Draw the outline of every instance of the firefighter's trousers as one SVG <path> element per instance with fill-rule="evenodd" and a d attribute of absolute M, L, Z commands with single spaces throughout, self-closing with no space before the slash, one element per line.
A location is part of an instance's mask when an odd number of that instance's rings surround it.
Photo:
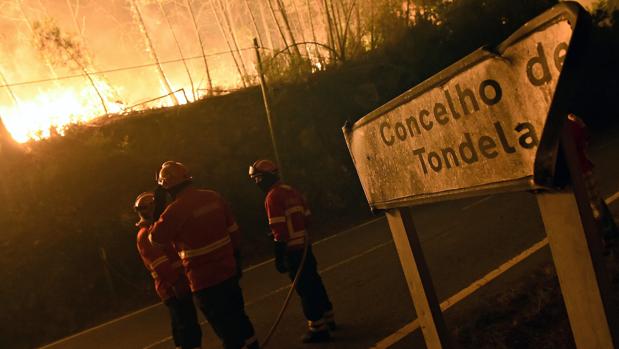
<path fill-rule="evenodd" d="M 208 288 L 193 293 L 199 307 L 212 327 L 217 336 L 222 340 L 225 349 L 258 348 L 258 344 L 255 334 L 253 326 L 245 312 L 242 291 L 239 285 L 237 277 L 233 277 L 223 282 Z"/>
<path fill-rule="evenodd" d="M 317 321 L 323 318 L 324 314 L 333 308 L 326 291 L 321 278 L 317 270 L 317 262 L 310 246 L 308 246 L 307 254 L 305 264 L 296 286 L 296 291 L 300 297 L 304 314 L 307 320 L 312 321 Z M 300 266 L 303 254 L 303 250 L 298 251 L 294 251 L 286 253 L 286 260 L 289 270 L 289 277 L 293 281 Z"/>
<path fill-rule="evenodd" d="M 164 301 L 164 303 L 168 309 L 170 315 L 172 331 L 172 335 L 175 346 L 184 349 L 191 349 L 200 347 L 202 335 L 191 293 L 189 293 L 185 296 L 179 298 L 173 297 Z"/>

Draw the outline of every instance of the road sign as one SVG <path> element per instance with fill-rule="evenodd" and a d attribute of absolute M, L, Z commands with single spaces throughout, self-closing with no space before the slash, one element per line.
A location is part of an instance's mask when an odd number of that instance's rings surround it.
<path fill-rule="evenodd" d="M 367 198 L 372 207 L 383 208 L 406 206 L 453 197 L 459 197 L 513 189 L 534 188 L 548 183 L 548 174 L 552 175 L 558 137 L 553 101 L 567 90 L 559 81 L 565 81 L 564 63 L 571 47 L 576 18 L 574 13 L 561 7 L 551 10 L 527 24 L 495 49 L 485 48 L 480 49 L 374 111 L 344 130 L 348 146 Z"/>
<path fill-rule="evenodd" d="M 343 130 L 352 158 L 371 207 L 384 209 L 419 320 L 427 347 L 433 349 L 450 348 L 452 343 L 444 322 L 409 206 L 452 198 L 511 190 L 550 189 L 538 191 L 537 198 L 577 348 L 618 348 L 617 315 L 611 301 L 609 284 L 601 253 L 601 242 L 589 203 L 573 136 L 563 125 L 569 111 L 570 88 L 575 82 L 578 59 L 587 22 L 580 19 L 585 11 L 576 3 L 560 3 L 526 24 L 495 49 L 480 49 L 351 125 L 346 125 Z M 555 170 L 568 179 L 555 187 Z M 556 161 L 559 146 L 564 154 L 560 161 Z"/>

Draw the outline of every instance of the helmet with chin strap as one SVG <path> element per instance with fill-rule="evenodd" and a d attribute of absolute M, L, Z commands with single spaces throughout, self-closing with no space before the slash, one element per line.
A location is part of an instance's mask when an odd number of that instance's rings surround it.
<path fill-rule="evenodd" d="M 175 161 L 165 161 L 162 165 L 160 170 L 158 174 L 157 183 L 167 190 L 175 187 L 192 179 L 186 166 L 179 162 Z"/>
<path fill-rule="evenodd" d="M 135 212 L 140 216 L 140 221 L 136 223 L 136 226 L 139 226 L 150 221 L 152 221 L 152 217 L 155 209 L 155 200 L 153 192 L 143 192 L 137 197 L 134 203 L 133 208 Z"/>
<path fill-rule="evenodd" d="M 265 159 L 261 159 L 254 162 L 249 168 L 249 174 L 250 178 L 252 178 L 263 175 L 268 174 L 276 176 L 278 175 L 278 167 L 273 161 Z"/>
<path fill-rule="evenodd" d="M 144 192 L 139 195 L 136 199 L 134 205 L 134 209 L 136 212 L 143 211 L 148 209 L 152 206 L 154 206 L 154 194 L 151 192 Z"/>

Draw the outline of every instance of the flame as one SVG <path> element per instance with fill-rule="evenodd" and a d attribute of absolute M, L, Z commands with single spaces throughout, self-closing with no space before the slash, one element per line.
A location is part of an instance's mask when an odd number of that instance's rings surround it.
<path fill-rule="evenodd" d="M 46 89 L 38 88 L 29 90 L 28 96 L 21 98 L 9 93 L 14 99 L 11 105 L 0 105 L 0 117 L 8 131 L 16 142 L 23 143 L 33 140 L 37 141 L 57 135 L 64 136 L 66 131 L 71 125 L 80 124 L 85 124 L 95 119 L 106 115 L 99 96 L 91 84 L 84 81 L 80 82 L 63 81 L 57 85 L 50 86 Z M 119 101 L 120 96 L 126 95 L 127 91 L 120 85 L 116 85 L 114 90 L 105 79 L 98 78 L 97 75 L 91 75 L 108 111 L 107 117 L 134 111 L 174 106 L 174 101 L 163 85 L 159 85 L 153 98 L 144 98 L 126 103 Z M 199 81 L 196 86 L 196 99 L 189 83 L 182 83 L 185 78 L 183 71 L 167 75 L 177 83 L 173 83 L 173 94 L 181 105 L 193 102 L 207 95 L 207 90 L 201 86 L 205 82 Z M 240 76 L 232 67 L 224 66 L 214 70 L 217 76 L 213 81 L 214 85 L 235 88 L 241 84 Z M 221 90 L 215 89 L 214 94 L 225 94 L 233 91 L 225 89 Z M 149 92 L 146 87 L 144 92 Z"/>
<path fill-rule="evenodd" d="M 39 92 L 27 101 L 18 100 L 12 107 L 0 106 L 0 114 L 7 129 L 13 138 L 21 144 L 31 139 L 36 140 L 47 138 L 55 134 L 64 135 L 67 127 L 72 124 L 82 124 L 105 114 L 100 99 L 92 86 L 78 87 L 74 86 L 57 89 L 59 88 Z M 122 112 L 125 106 L 121 103 L 112 99 L 112 92 L 108 86 L 98 81 L 97 87 L 103 96 L 107 96 L 105 100 L 108 113 L 112 114 Z"/>
<path fill-rule="evenodd" d="M 65 83 L 60 87 L 51 87 L 47 89 L 38 89 L 29 95 L 28 100 L 16 99 L 12 106 L 0 105 L 0 117 L 14 140 L 20 143 L 24 143 L 30 140 L 41 140 L 56 135 L 64 136 L 67 128 L 75 124 L 85 124 L 99 117 L 106 116 L 101 99 L 91 84 L 81 83 L 69 85 Z M 118 100 L 118 95 L 122 95 L 124 91 L 113 90 L 105 81 L 92 76 L 103 99 L 108 112 L 107 117 L 133 111 L 174 106 L 174 101 L 163 86 L 159 86 L 158 97 L 136 101 L 130 106 Z M 190 86 L 179 86 L 173 93 L 180 105 L 195 102 Z M 225 68 L 220 70 L 227 79 L 234 72 Z M 200 89 L 196 91 L 198 99 L 205 96 L 207 92 Z M 222 81 L 221 85 L 227 85 Z M 223 93 L 229 92 L 223 89 Z"/>
<path fill-rule="evenodd" d="M 227 11 L 231 14 L 233 33 L 224 33 L 206 2 L 196 2 L 196 26 L 186 8 L 169 1 L 131 0 L 132 6 L 138 5 L 143 16 L 140 20 L 127 6 L 113 6 L 105 2 L 92 1 L 86 6 L 78 1 L 8 1 L 0 20 L 0 25 L 6 29 L 0 36 L 0 119 L 15 141 L 22 143 L 65 134 L 70 125 L 87 123 L 98 117 L 147 109 L 172 106 L 176 103 L 170 95 L 170 89 L 180 105 L 215 95 L 226 94 L 246 85 L 241 75 L 248 74 L 252 78 L 256 76 L 255 70 L 241 73 L 236 60 L 244 56 L 245 64 L 254 59 L 252 39 L 255 35 L 246 16 L 251 9 L 263 19 L 263 31 L 269 31 L 268 19 L 257 5 L 251 7 L 242 1 L 230 1 Z M 238 34 L 240 52 L 235 53 L 225 37 Z M 205 43 L 196 40 L 196 27 L 202 33 Z M 171 25 L 162 27 L 167 11 Z M 152 44 L 144 44 L 147 33 Z M 324 69 L 319 61 L 313 69 Z M 166 88 L 161 87 L 162 80 L 168 80 Z M 312 54 L 311 62 L 317 63 Z M 156 50 L 157 60 L 152 56 Z"/>
<path fill-rule="evenodd" d="M 139 110 L 171 106 L 175 104 L 174 97 L 181 104 L 186 104 L 196 99 L 189 84 L 181 83 L 182 87 L 176 90 L 171 98 L 168 88 L 157 92 L 157 80 L 152 73 L 154 66 L 145 67 L 137 72 L 132 66 L 143 64 L 139 54 L 143 47 L 139 45 L 123 46 L 135 61 L 128 64 L 119 59 L 112 59 L 120 68 L 112 69 L 114 77 L 110 82 L 96 71 L 104 70 L 95 68 L 93 57 L 85 47 L 87 42 L 93 51 L 110 52 L 109 45 L 119 45 L 121 35 L 98 35 L 90 40 L 83 36 L 86 22 L 75 22 L 75 28 L 61 27 L 55 23 L 72 23 L 66 19 L 57 21 L 52 16 L 41 19 L 41 15 L 32 15 L 31 9 L 38 5 L 31 5 L 10 9 L 29 26 L 21 28 L 23 32 L 27 27 L 35 38 L 34 45 L 28 44 L 29 35 L 25 35 L 26 40 L 19 41 L 0 35 L 0 50 L 10 46 L 13 50 L 11 54 L 3 55 L 0 68 L 0 119 L 14 140 L 20 143 L 48 138 L 57 135 L 63 136 L 71 125 L 88 123 L 96 118 Z M 149 16 L 147 21 L 164 58 L 176 50 L 168 50 L 166 31 L 152 30 L 157 17 Z M 171 84 L 186 81 L 189 68 L 181 70 L 181 63 L 177 61 L 175 65 L 168 64 L 163 67 Z M 101 12 L 93 11 L 89 16 L 93 28 L 98 27 L 93 21 L 99 22 Z M 67 14 L 65 10 L 55 14 L 61 18 Z M 128 31 L 121 25 L 122 36 Z M 48 8 L 63 9 L 62 5 Z M 156 14 L 159 9 L 149 8 Z M 77 71 L 85 74 L 76 76 Z M 130 67 L 122 70 L 123 65 Z M 20 26 L 14 26 L 17 32 Z M 110 28 L 106 21 L 105 27 Z"/>

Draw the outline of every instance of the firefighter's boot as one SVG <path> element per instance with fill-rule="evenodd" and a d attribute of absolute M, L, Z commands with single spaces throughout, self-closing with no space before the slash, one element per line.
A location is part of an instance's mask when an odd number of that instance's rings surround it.
<path fill-rule="evenodd" d="M 333 310 L 329 310 L 324 313 L 323 318 L 325 321 L 327 326 L 330 331 L 334 331 L 337 329 L 337 325 L 334 318 L 334 314 Z"/>
<path fill-rule="evenodd" d="M 316 321 L 308 321 L 308 330 L 306 334 L 302 338 L 302 343 L 314 343 L 325 342 L 330 340 L 330 334 L 324 319 L 321 319 Z"/>

